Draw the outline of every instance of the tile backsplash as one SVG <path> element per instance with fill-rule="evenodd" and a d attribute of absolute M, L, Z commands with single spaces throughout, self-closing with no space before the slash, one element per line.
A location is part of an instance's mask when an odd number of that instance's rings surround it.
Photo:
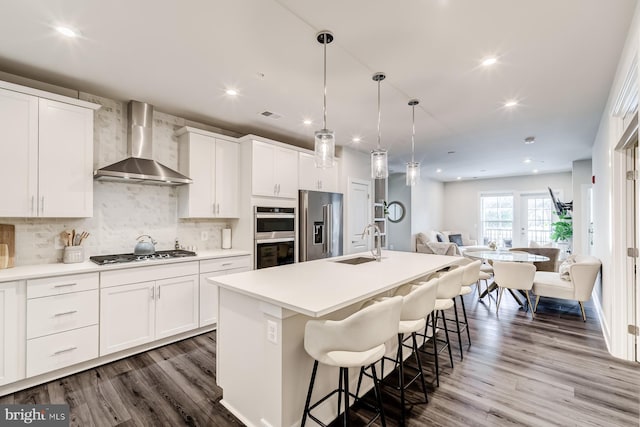
<path fill-rule="evenodd" d="M 84 243 L 86 256 L 94 255 L 132 252 L 138 236 L 142 234 L 151 235 L 157 242 L 157 250 L 172 249 L 176 238 L 185 246 L 197 246 L 198 250 L 208 250 L 221 248 L 221 230 L 228 226 L 233 228 L 234 220 L 182 220 L 177 217 L 177 187 L 94 181 L 94 218 L 62 219 L 34 218 L 0 218 L 1 223 L 14 224 L 16 228 L 16 265 L 25 265 L 60 262 L 62 258 L 62 248 L 57 238 L 63 230 L 87 231 L 92 234 Z M 127 156 L 127 103 L 82 93 L 80 98 L 103 105 L 94 115 L 94 168 L 99 168 L 123 159 Z M 153 158 L 171 168 L 178 169 L 178 141 L 173 135 L 174 131 L 187 124 L 185 119 L 156 111 L 154 115 L 153 132 Z M 208 240 L 202 242 L 201 237 L 203 230 L 208 236 Z"/>

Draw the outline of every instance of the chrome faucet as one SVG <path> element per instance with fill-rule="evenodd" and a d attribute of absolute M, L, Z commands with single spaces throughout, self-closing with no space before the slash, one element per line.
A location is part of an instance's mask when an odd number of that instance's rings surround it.
<path fill-rule="evenodd" d="M 373 223 L 369 223 L 365 228 L 362 233 L 361 238 L 364 239 L 364 236 L 369 234 L 369 229 L 373 229 L 375 252 L 372 248 L 371 252 L 377 262 L 381 262 L 381 249 L 382 235 L 380 229 L 377 224 Z"/>

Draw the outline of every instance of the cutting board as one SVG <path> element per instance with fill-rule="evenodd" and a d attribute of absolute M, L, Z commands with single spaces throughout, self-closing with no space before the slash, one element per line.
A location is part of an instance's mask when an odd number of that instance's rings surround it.
<path fill-rule="evenodd" d="M 7 267 L 15 267 L 15 225 L 0 224 L 0 244 L 6 244 L 8 247 L 8 263 Z M 5 263 L 0 263 L 1 266 Z"/>

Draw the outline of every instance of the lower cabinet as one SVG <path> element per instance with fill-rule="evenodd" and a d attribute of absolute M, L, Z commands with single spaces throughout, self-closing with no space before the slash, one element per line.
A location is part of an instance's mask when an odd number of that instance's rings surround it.
<path fill-rule="evenodd" d="M 227 258 L 201 261 L 200 269 L 199 290 L 199 326 L 201 327 L 216 324 L 218 316 L 218 287 L 207 280 L 208 277 L 212 277 L 237 273 L 251 270 L 251 258 L 247 255 Z"/>
<path fill-rule="evenodd" d="M 79 274 L 27 280 L 26 327 L 26 375 L 29 377 L 52 371 L 93 359 L 98 358 L 98 342 L 99 278 L 98 273 Z"/>
<path fill-rule="evenodd" d="M 19 369 L 19 360 L 20 352 L 18 328 L 19 322 L 19 297 L 18 292 L 19 282 L 9 282 L 5 283 L 0 283 L 0 385 L 7 384 L 21 379 L 23 376 Z"/>
<path fill-rule="evenodd" d="M 175 272 L 191 271 L 196 274 L 165 278 L 161 276 L 171 275 L 172 268 L 140 268 L 131 276 L 136 277 L 145 276 L 154 280 L 130 284 L 121 284 L 116 280 L 103 280 L 100 295 L 100 355 L 102 356 L 194 329 L 198 328 L 198 262 L 191 265 L 176 267 Z M 110 275 L 108 272 L 101 275 Z M 103 286 L 108 283 L 108 287 Z"/>

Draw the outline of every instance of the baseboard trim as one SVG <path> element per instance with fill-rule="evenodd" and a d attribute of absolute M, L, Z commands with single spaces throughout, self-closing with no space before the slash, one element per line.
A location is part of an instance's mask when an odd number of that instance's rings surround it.
<path fill-rule="evenodd" d="M 615 357 L 612 352 L 610 331 L 609 327 L 607 323 L 603 312 L 601 303 L 596 293 L 593 291 L 592 297 L 594 305 L 599 321 L 607 349 L 610 354 Z"/>

